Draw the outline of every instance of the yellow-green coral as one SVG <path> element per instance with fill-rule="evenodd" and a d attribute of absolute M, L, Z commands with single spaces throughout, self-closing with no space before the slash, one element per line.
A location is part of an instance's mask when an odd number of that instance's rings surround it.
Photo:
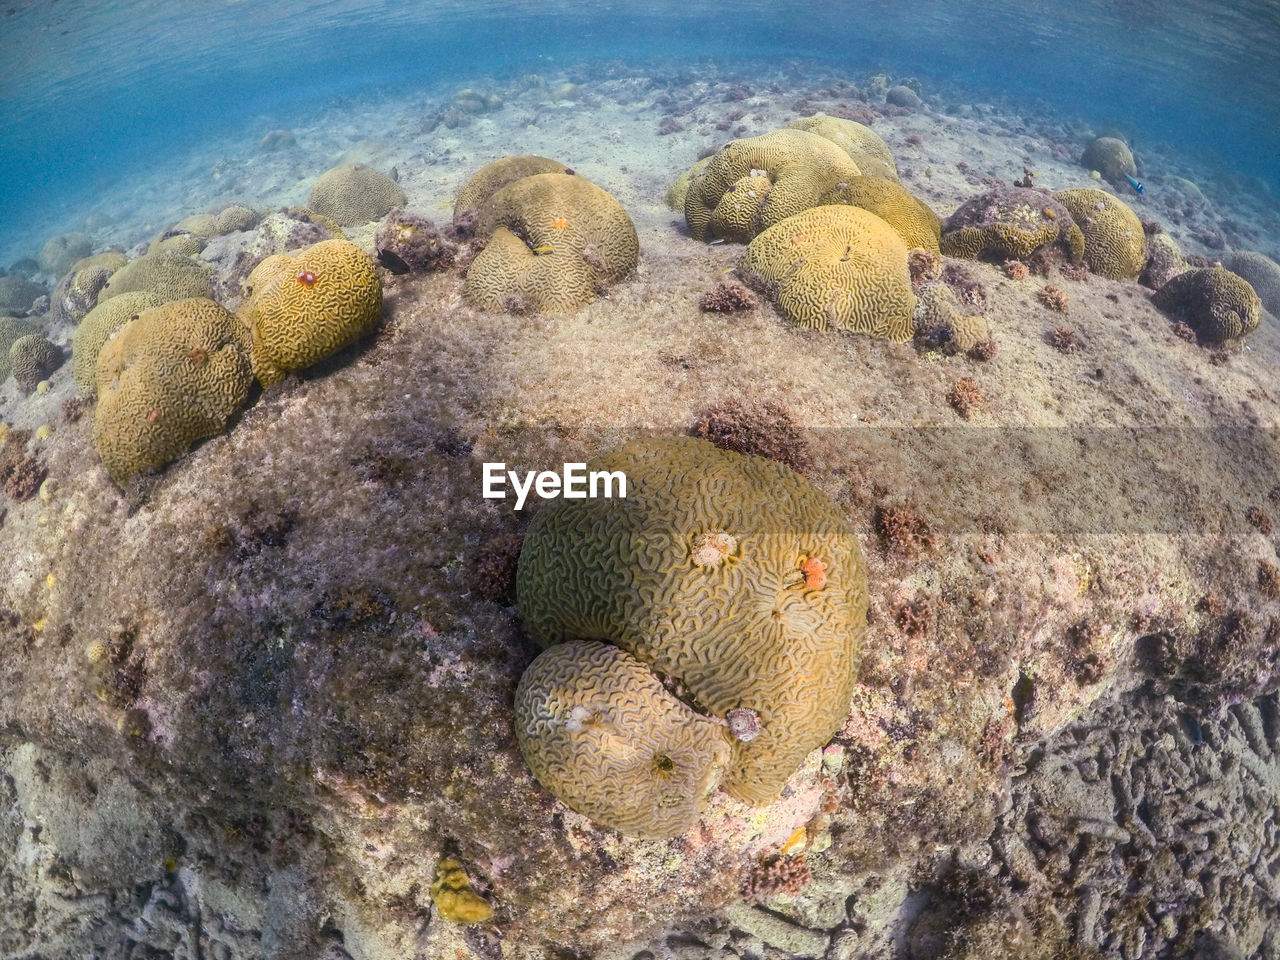
<path fill-rule="evenodd" d="M 161 301 L 153 292 L 144 290 L 129 292 L 105 301 L 94 308 L 85 316 L 77 328 L 72 341 L 72 367 L 73 379 L 81 391 L 90 394 L 96 392 L 96 377 L 95 372 L 98 356 L 103 346 L 115 331 L 145 310 L 160 305 Z"/>
<path fill-rule="evenodd" d="M 882 219 L 861 208 L 843 205 L 827 205 L 804 211 L 769 228 L 751 242 L 738 269 L 774 291 L 777 306 L 790 321 L 802 327 L 849 330 L 904 343 L 913 336 L 912 315 L 917 302 L 911 288 L 907 259 L 909 250 L 899 234 Z"/>
<path fill-rule="evenodd" d="M 570 808 L 627 834 L 666 838 L 686 831 L 696 820 L 707 798 L 719 782 L 729 755 L 729 741 L 722 726 L 690 709 L 667 690 L 645 663 L 609 643 L 583 640 L 556 644 L 537 657 L 521 678 L 515 701 L 515 725 L 520 748 L 536 778 Z"/>
<path fill-rule="evenodd" d="M 23 313 L 29 310 L 36 300 L 47 293 L 46 288 L 40 284 L 20 276 L 7 275 L 0 277 L 0 312 Z"/>
<path fill-rule="evenodd" d="M 94 444 L 109 475 L 120 484 L 140 472 L 161 467 L 185 454 L 195 442 L 223 431 L 229 418 L 246 402 L 252 375 L 234 316 L 209 299 L 195 298 L 169 302 L 144 311 L 124 326 L 101 350 L 96 367 L 97 403 L 93 431 Z"/>
<path fill-rule="evenodd" d="M 121 267 L 113 273 L 99 294 L 98 303 L 127 292 L 146 290 L 153 292 L 162 302 L 183 299 L 207 297 L 211 295 L 211 269 L 175 251 L 165 251 L 146 255 Z"/>
<path fill-rule="evenodd" d="M 0 316 L 0 384 L 8 377 L 10 372 L 9 351 L 13 343 L 23 337 L 39 332 L 39 328 L 34 324 L 14 318 Z"/>
<path fill-rule="evenodd" d="M 92 243 L 86 235 L 78 233 L 70 233 L 52 237 L 43 245 L 38 258 L 41 269 L 55 277 L 60 277 L 77 261 L 90 255 L 92 248 Z"/>
<path fill-rule="evenodd" d="M 54 344 L 41 334 L 29 334 L 14 341 L 9 349 L 8 356 L 9 364 L 15 380 L 22 392 L 29 393 L 36 389 L 37 384 L 46 378 L 62 364 L 64 358 L 61 351 Z"/>
<path fill-rule="evenodd" d="M 178 233 L 166 232 L 152 241 L 147 250 L 148 256 L 167 251 L 172 251 L 184 256 L 193 257 L 204 249 L 208 242 L 205 237 L 192 233 L 182 232 Z"/>
<path fill-rule="evenodd" d="M 1080 161 L 1081 165 L 1090 170 L 1097 170 L 1105 180 L 1115 185 L 1124 184 L 1126 175 L 1136 177 L 1137 170 L 1133 156 L 1128 145 L 1118 138 L 1110 137 L 1099 137 L 1091 142 L 1085 150 Z"/>
<path fill-rule="evenodd" d="M 986 318 L 980 314 L 968 314 L 949 285 L 935 281 L 920 292 L 915 333 L 918 343 L 923 342 L 926 346 L 939 347 L 948 352 L 968 352 L 991 335 Z"/>
<path fill-rule="evenodd" d="M 621 205 L 607 192 L 579 176 L 557 172 L 524 177 L 494 192 L 481 206 L 475 234 L 490 241 L 468 268 L 464 293 L 476 305 L 497 310 L 563 312 L 592 302 L 600 290 L 630 273 L 638 261 L 638 240 L 633 223 Z"/>
<path fill-rule="evenodd" d="M 474 891 L 464 869 L 458 861 L 444 858 L 437 866 L 437 875 L 429 890 L 429 894 L 440 915 L 451 921 L 468 925 L 485 921 L 492 917 L 493 911 L 489 904 Z"/>
<path fill-rule="evenodd" d="M 705 240 L 721 237 L 746 241 L 751 236 L 741 236 L 723 218 L 725 211 L 733 211 L 733 223 L 741 221 L 744 204 L 750 203 L 756 206 L 749 219 L 757 233 L 784 219 L 821 203 L 821 198 L 839 184 L 860 175 L 861 171 L 848 154 L 827 138 L 803 130 L 783 129 L 752 138 L 733 141 L 722 148 L 690 183 L 685 205 L 686 222 L 694 239 Z M 725 196 L 737 193 L 743 179 L 762 176 L 768 179 L 768 188 L 753 197 Z"/>
<path fill-rule="evenodd" d="M 494 193 L 511 183 L 526 177 L 546 173 L 565 173 L 569 168 L 555 160 L 535 155 L 520 155 L 500 158 L 484 166 L 471 177 L 458 193 L 454 206 L 454 223 L 458 222 L 466 215 L 478 215 L 479 210 Z"/>
<path fill-rule="evenodd" d="M 327 357 L 369 332 L 379 320 L 383 291 L 372 260 L 351 242 L 337 238 L 317 243 L 297 253 L 274 255 L 259 263 L 246 282 L 247 297 L 239 312 L 249 331 L 250 355 L 254 375 L 265 387 L 280 380 L 290 372 L 303 369 Z"/>
<path fill-rule="evenodd" d="M 883 177 L 864 175 L 840 184 L 822 198 L 824 204 L 845 203 L 867 210 L 889 223 L 902 237 L 909 248 L 919 248 L 938 254 L 941 223 L 937 216 L 928 206 L 906 190 L 895 180 Z"/>
<path fill-rule="evenodd" d="M 670 186 L 666 195 L 666 203 L 669 208 L 676 211 L 683 212 L 688 191 L 692 179 L 705 168 L 711 159 L 710 155 L 699 160 L 692 166 L 683 172 Z"/>
<path fill-rule="evenodd" d="M 405 193 L 391 177 L 380 171 L 361 163 L 346 163 L 330 169 L 319 176 L 313 186 L 306 206 L 344 227 L 358 225 L 382 218 L 394 207 L 403 207 L 407 200 Z"/>
<path fill-rule="evenodd" d="M 590 462 L 588 470 L 623 472 L 628 484 L 625 499 L 559 499 L 548 504 L 534 518 L 522 548 L 516 581 L 521 614 L 532 638 L 544 647 L 573 640 L 597 640 L 616 646 L 683 690 L 682 699 L 702 715 L 734 725 L 735 715 L 753 718 L 728 739 L 729 755 L 721 784 L 732 796 L 750 803 L 771 802 L 808 752 L 827 741 L 846 716 L 865 627 L 867 599 L 863 557 L 847 518 L 817 488 L 779 462 L 727 452 L 694 438 L 640 439 Z M 608 687 L 601 700 L 562 703 L 539 721 L 548 730 L 565 721 L 583 724 L 582 736 L 596 736 L 588 721 L 611 702 L 628 705 L 617 719 L 630 737 L 644 736 L 650 747 L 659 741 L 643 725 L 654 722 L 653 700 L 663 723 L 679 722 L 680 706 L 640 692 L 631 660 L 623 661 L 633 681 Z M 561 762 L 544 786 L 559 796 L 606 796 L 612 769 Z M 587 678 L 598 677 L 608 658 L 592 646 L 568 649 L 560 658 L 584 657 Z M 629 831 L 668 834 L 681 828 L 655 809 L 648 821 L 626 820 Z M 654 774 L 681 775 L 695 795 L 700 778 L 654 755 Z M 592 813 L 611 824 L 608 813 Z"/>
<path fill-rule="evenodd" d="M 820 135 L 832 141 L 849 155 L 864 175 L 887 178 L 897 181 L 899 177 L 892 153 L 882 139 L 870 127 L 852 120 L 820 114 L 792 121 L 787 127 L 803 130 Z"/>
<path fill-rule="evenodd" d="M 250 229 L 258 222 L 257 214 L 250 208 L 241 204 L 231 204 L 214 213 L 195 214 L 185 218 L 173 226 L 172 232 L 187 233 L 206 238 L 212 238 L 232 232 Z"/>
<path fill-rule="evenodd" d="M 1057 191 L 1053 197 L 1067 208 L 1084 236 L 1084 258 L 1091 272 L 1113 279 L 1126 279 L 1138 276 L 1145 261 L 1146 243 L 1141 221 L 1127 204 L 1103 190 L 1089 187 Z"/>
<path fill-rule="evenodd" d="M 1171 278 L 1153 295 L 1152 302 L 1158 308 L 1185 322 L 1193 328 L 1201 342 L 1217 342 L 1238 338 L 1250 333 L 1259 326 L 1263 306 L 1252 286 L 1240 276 L 1219 266 L 1187 270 Z"/>
<path fill-rule="evenodd" d="M 1084 236 L 1066 207 L 1052 196 L 1031 188 L 998 186 L 965 202 L 944 224 L 940 241 L 940 251 L 948 256 L 972 259 L 1027 259 L 1042 248 L 1057 245 L 1070 260 L 1078 262 L 1084 256 L 1085 244 Z"/>

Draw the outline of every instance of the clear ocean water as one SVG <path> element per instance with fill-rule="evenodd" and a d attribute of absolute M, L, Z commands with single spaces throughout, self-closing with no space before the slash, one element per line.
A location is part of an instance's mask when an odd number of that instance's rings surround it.
<path fill-rule="evenodd" d="M 373 2 L 369 0 L 281 0 L 264 5 L 244 0 L 11 0 L 0 18 L 0 145 L 7 173 L 0 181 L 0 250 L 9 250 L 6 235 L 40 221 L 53 233 L 110 180 L 143 172 L 154 158 L 185 149 L 255 116 L 305 113 L 339 95 L 411 89 L 439 82 L 621 60 L 642 70 L 645 62 L 744 61 L 792 58 L 857 74 L 879 69 L 972 91 L 973 96 L 1038 99 L 1102 127 L 1118 124 L 1137 142 L 1161 141 L 1226 174 L 1257 178 L 1252 188 L 1280 195 L 1280 5 L 1270 0 L 1223 3 L 1206 0 L 1028 0 L 1015 4 L 984 0 L 847 0 L 819 3 L 779 0 L 607 2 Z"/>

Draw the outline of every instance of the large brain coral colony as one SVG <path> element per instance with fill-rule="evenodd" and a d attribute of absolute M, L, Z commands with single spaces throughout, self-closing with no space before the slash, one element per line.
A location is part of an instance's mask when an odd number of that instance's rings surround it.
<path fill-rule="evenodd" d="M 629 481 L 626 499 L 556 500 L 536 515 L 520 554 L 516 588 L 522 616 L 532 638 L 545 649 L 521 679 L 516 699 L 516 727 L 521 749 L 539 781 L 568 806 L 626 834 L 669 837 L 688 829 L 717 785 L 745 803 L 770 803 L 809 751 L 829 740 L 847 714 L 865 627 L 867 596 L 863 556 L 847 519 L 818 489 L 781 463 L 719 450 L 701 439 L 640 439 L 591 463 L 591 470 L 623 471 Z"/>

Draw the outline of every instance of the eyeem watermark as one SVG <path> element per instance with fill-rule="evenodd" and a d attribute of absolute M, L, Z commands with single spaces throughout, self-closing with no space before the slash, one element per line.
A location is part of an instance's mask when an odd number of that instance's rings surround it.
<path fill-rule="evenodd" d="M 627 497 L 627 479 L 623 471 L 587 471 L 585 462 L 566 462 L 560 473 L 553 471 L 526 471 L 522 477 L 517 471 L 507 471 L 505 462 L 484 462 L 483 467 L 483 497 L 487 499 L 506 499 L 508 484 L 516 496 L 514 508 L 517 512 L 522 509 L 531 490 L 543 499 L 565 498 L 572 499 Z"/>

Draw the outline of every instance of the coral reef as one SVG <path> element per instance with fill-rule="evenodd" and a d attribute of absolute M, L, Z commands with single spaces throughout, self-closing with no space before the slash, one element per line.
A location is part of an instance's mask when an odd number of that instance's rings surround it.
<path fill-rule="evenodd" d="M 308 207 L 343 227 L 355 226 L 383 218 L 392 208 L 404 206 L 407 200 L 405 193 L 391 177 L 381 171 L 360 163 L 345 163 L 331 169 L 320 175 L 313 185 L 307 203 Z"/>
<path fill-rule="evenodd" d="M 1138 279 L 1141 284 L 1152 289 L 1158 289 L 1179 273 L 1187 269 L 1188 265 L 1177 242 L 1164 232 L 1147 237 L 1147 258 Z"/>
<path fill-rule="evenodd" d="M 1249 283 L 1234 273 L 1221 267 L 1189 269 L 1173 277 L 1151 296 L 1155 306 L 1169 315 L 1188 324 L 1202 342 L 1217 343 L 1245 336 L 1258 327 L 1262 312 L 1262 303 Z"/>
<path fill-rule="evenodd" d="M 744 873 L 739 891 L 742 900 L 749 903 L 763 901 L 782 895 L 795 896 L 807 887 L 812 879 L 812 872 L 803 855 L 789 856 L 779 854 L 755 861 Z"/>
<path fill-rule="evenodd" d="M 490 195 L 482 204 L 475 228 L 477 238 L 487 238 L 487 244 L 467 268 L 465 294 L 472 303 L 492 310 L 569 312 L 593 301 L 607 286 L 626 277 L 637 266 L 639 246 L 634 224 L 615 198 L 583 177 L 558 172 L 530 175 L 510 183 Z"/>
<path fill-rule="evenodd" d="M 764 729 L 754 740 L 733 740 L 721 785 L 734 797 L 752 803 L 771 803 L 805 754 L 830 736 L 845 717 L 865 623 L 866 587 L 862 553 L 845 518 L 821 493 L 788 468 L 776 462 L 722 451 L 698 438 L 637 441 L 591 462 L 590 469 L 625 472 L 629 486 L 626 499 L 555 500 L 541 509 L 526 535 L 516 581 L 521 613 L 530 636 L 543 647 L 582 637 L 605 637 L 657 673 L 680 684 L 707 717 L 721 718 L 734 709 L 755 710 Z M 800 564 L 812 556 L 828 564 L 822 588 L 808 589 Z M 663 818 L 662 831 L 687 828 L 692 807 L 684 805 L 678 823 L 655 809 L 648 816 Z M 695 804 L 694 780 L 683 779 L 682 804 Z M 646 718 L 639 714 L 622 734 L 638 738 Z M 663 769 L 657 772 L 688 778 L 684 768 Z M 546 785 L 558 793 L 569 788 L 559 779 Z M 664 717 L 677 715 L 676 701 L 662 708 Z M 585 803 L 597 788 L 588 786 L 581 795 Z"/>
<path fill-rule="evenodd" d="M 1066 325 L 1060 325 L 1053 328 L 1046 337 L 1048 343 L 1061 353 L 1075 353 L 1083 346 L 1082 341 L 1076 330 Z"/>
<path fill-rule="evenodd" d="M 282 254 L 267 258 L 254 269 L 247 281 L 248 295 L 238 314 L 248 330 L 250 358 L 254 375 L 264 387 L 271 385 L 290 373 L 313 365 L 370 332 L 380 319 L 383 291 L 373 263 L 363 251 L 344 239 L 324 240 L 294 255 Z"/>
<path fill-rule="evenodd" d="M 458 861 L 446 858 L 437 865 L 437 877 L 430 889 L 430 896 L 442 916 L 451 921 L 464 924 L 474 924 L 489 920 L 493 914 L 492 907 L 474 891 L 466 872 Z"/>
<path fill-rule="evenodd" d="M 195 298 L 173 301 L 141 312 L 102 347 L 96 369 L 98 400 L 93 430 L 94 445 L 113 480 L 122 484 L 140 472 L 156 469 L 184 455 L 195 442 L 222 432 L 229 420 L 246 402 L 252 375 L 233 315 L 212 301 Z"/>
<path fill-rule="evenodd" d="M 888 88 L 885 94 L 886 102 L 894 106 L 910 109 L 919 109 L 924 105 L 917 92 L 908 86 L 899 84 Z"/>
<path fill-rule="evenodd" d="M 103 346 L 113 334 L 125 324 L 146 309 L 160 305 L 161 299 L 151 291 L 143 290 L 123 294 L 109 299 L 90 310 L 76 329 L 72 343 L 72 368 L 73 378 L 80 391 L 87 394 L 96 393 L 97 386 L 95 371 L 99 354 Z"/>
<path fill-rule="evenodd" d="M 747 287 L 738 281 L 730 279 L 717 282 L 716 287 L 699 297 L 699 308 L 705 312 L 728 313 L 749 309 L 758 305 L 759 301 L 755 294 Z"/>
<path fill-rule="evenodd" d="M 210 268 L 179 252 L 168 250 L 141 257 L 116 270 L 99 293 L 98 304 L 127 292 L 148 291 L 153 293 L 163 302 L 192 298 L 208 298 L 212 293 Z"/>
<path fill-rule="evenodd" d="M 827 138 L 801 130 L 783 129 L 748 139 L 735 140 L 722 148 L 690 183 L 685 204 L 685 220 L 694 239 L 705 240 L 720 238 L 745 243 L 764 230 L 789 217 L 820 204 L 824 195 L 862 173 L 847 153 Z"/>
<path fill-rule="evenodd" d="M 41 284 L 19 276 L 7 275 L 0 277 L 0 313 L 9 314 L 26 314 L 39 298 L 47 294 L 47 289 Z"/>
<path fill-rule="evenodd" d="M 62 364 L 64 359 L 62 351 L 44 336 L 39 334 L 31 334 L 15 340 L 9 349 L 9 366 L 20 390 L 27 394 L 35 390 L 39 382 L 46 379 Z"/>
<path fill-rule="evenodd" d="M 1146 238 L 1140 219 L 1126 203 L 1100 189 L 1087 187 L 1057 191 L 1053 197 L 1069 210 L 1084 237 L 1084 259 L 1092 273 L 1117 280 L 1137 277 L 1146 261 Z"/>
<path fill-rule="evenodd" d="M 941 222 L 928 206 L 903 188 L 896 180 L 876 176 L 864 175 L 839 184 L 820 199 L 823 204 L 846 203 L 866 210 L 882 218 L 901 235 L 908 248 L 918 248 L 934 254 L 938 254 Z"/>
<path fill-rule="evenodd" d="M 0 382 L 7 378 L 10 372 L 9 355 L 10 348 L 14 342 L 26 336 L 39 333 L 39 329 L 35 324 L 22 320 L 0 316 Z"/>
<path fill-rule="evenodd" d="M 899 177 L 892 153 L 882 139 L 869 127 L 854 120 L 820 114 L 799 119 L 788 124 L 789 128 L 798 129 L 817 134 L 833 142 L 848 154 L 864 176 L 872 176 L 897 181 Z"/>
<path fill-rule="evenodd" d="M 867 334 L 897 342 L 910 341 L 916 298 L 912 292 L 907 263 L 908 251 L 900 236 L 884 220 L 860 208 L 841 205 L 815 207 L 773 225 L 751 241 L 738 269 L 752 283 L 771 290 L 780 312 L 795 325 L 823 330 L 836 329 Z"/>
<path fill-rule="evenodd" d="M 1137 177 L 1137 169 L 1132 152 L 1124 141 L 1113 137 L 1098 137 L 1087 146 L 1080 159 L 1081 165 L 1090 170 L 1097 170 L 1105 180 L 1115 186 L 1123 186 L 1127 185 L 1126 176 Z"/>
<path fill-rule="evenodd" d="M 985 193 L 967 200 L 943 224 L 940 243 L 941 251 L 949 256 L 971 259 L 990 259 L 1001 262 L 1007 259 L 1026 260 L 1043 247 L 1055 246 L 1070 260 L 1079 260 L 1085 253 L 1085 238 L 1067 208 L 1056 199 L 1036 189 L 997 186 Z"/>
<path fill-rule="evenodd" d="M 96 305 L 99 294 L 113 273 L 128 262 L 123 253 L 111 252 L 93 256 L 77 262 L 60 281 L 51 298 L 51 312 L 55 322 L 76 324 Z"/>
<path fill-rule="evenodd" d="M 508 185 L 526 177 L 546 173 L 570 173 L 569 168 L 556 160 L 534 155 L 519 155 L 500 158 L 486 165 L 472 175 L 459 191 L 454 203 L 453 220 L 455 225 L 468 221 L 474 222 L 480 211 L 492 195 Z"/>
<path fill-rule="evenodd" d="M 672 210 L 683 213 L 689 188 L 692 181 L 706 166 L 711 161 L 711 155 L 700 159 L 676 178 L 668 189 L 666 196 L 666 204 Z"/>
<path fill-rule="evenodd" d="M 968 353 L 990 338 L 990 328 L 984 315 L 967 313 L 951 287 L 947 283 L 936 282 L 927 286 L 920 294 L 915 316 L 915 342 L 923 349 L 940 349 L 947 353 Z"/>
<path fill-rule="evenodd" d="M 1239 251 L 1224 254 L 1221 259 L 1223 267 L 1245 279 L 1254 289 L 1261 301 L 1264 308 L 1276 316 L 1280 316 L 1280 264 L 1263 254 L 1255 251 Z"/>
<path fill-rule="evenodd" d="M 68 233 L 52 237 L 41 248 L 38 259 L 40 270 L 56 278 L 61 277 L 75 262 L 92 254 L 92 243 L 86 235 L 78 233 Z"/>
<path fill-rule="evenodd" d="M 430 220 L 394 208 L 387 216 L 374 238 L 374 244 L 380 257 L 388 250 L 411 271 L 424 272 L 445 269 L 453 264 L 457 251 L 457 246 L 443 235 Z"/>

